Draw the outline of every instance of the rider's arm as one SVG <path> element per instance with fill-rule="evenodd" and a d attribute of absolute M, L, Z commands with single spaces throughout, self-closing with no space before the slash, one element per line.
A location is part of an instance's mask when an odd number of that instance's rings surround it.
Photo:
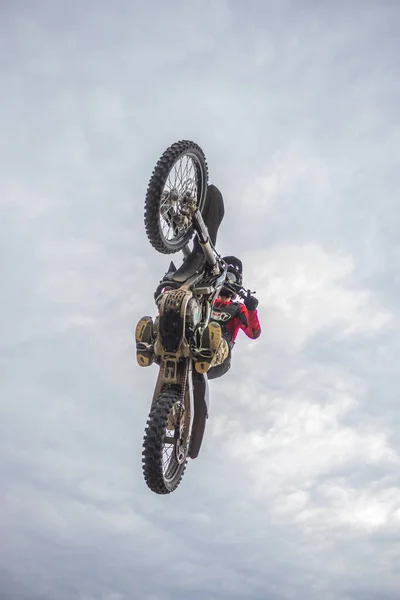
<path fill-rule="evenodd" d="M 252 339 L 255 339 L 259 337 L 261 333 L 261 327 L 259 322 L 257 310 L 250 311 L 242 304 L 240 304 L 238 319 L 238 324 L 240 329 L 242 329 L 247 336 Z"/>

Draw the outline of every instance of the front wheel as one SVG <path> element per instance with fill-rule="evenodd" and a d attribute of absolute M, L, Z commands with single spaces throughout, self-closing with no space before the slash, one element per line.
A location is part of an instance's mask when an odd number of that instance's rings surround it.
<path fill-rule="evenodd" d="M 167 388 L 161 392 L 151 409 L 147 423 L 143 444 L 143 473 L 147 486 L 154 492 L 158 494 L 167 494 L 172 492 L 178 487 L 186 467 L 188 450 L 187 427 L 189 420 L 186 408 L 181 402 L 181 395 L 180 386 Z"/>
<path fill-rule="evenodd" d="M 207 193 L 208 181 L 208 169 L 205 155 L 203 151 L 195 142 L 184 140 L 175 143 L 165 151 L 155 166 L 148 186 L 145 203 L 145 214 L 144 218 L 147 237 L 154 248 L 161 253 L 166 254 L 176 253 L 184 248 L 189 241 L 193 234 L 193 229 L 191 216 L 196 209 L 202 211 Z"/>

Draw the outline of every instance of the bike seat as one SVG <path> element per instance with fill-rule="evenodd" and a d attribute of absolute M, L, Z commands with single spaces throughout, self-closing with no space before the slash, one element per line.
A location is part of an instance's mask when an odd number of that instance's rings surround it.
<path fill-rule="evenodd" d="M 190 254 L 187 256 L 182 264 L 172 276 L 171 279 L 176 282 L 183 283 L 193 276 L 198 271 L 203 269 L 206 263 L 205 256 L 201 248 L 197 239 L 195 239 L 194 247 Z"/>
<path fill-rule="evenodd" d="M 215 247 L 218 231 L 224 216 L 224 204 L 223 197 L 219 189 L 212 184 L 208 186 L 205 204 L 202 213 L 203 219 L 208 231 L 210 240 Z M 197 272 L 203 269 L 206 263 L 204 254 L 197 237 L 195 237 L 194 246 L 192 251 L 185 259 L 182 264 L 175 272 L 172 276 L 172 280 L 179 283 L 183 283 Z"/>

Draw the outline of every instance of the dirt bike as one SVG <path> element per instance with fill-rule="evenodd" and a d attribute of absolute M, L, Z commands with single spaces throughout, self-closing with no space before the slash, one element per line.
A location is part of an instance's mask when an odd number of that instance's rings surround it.
<path fill-rule="evenodd" d="M 156 494 L 169 494 L 177 488 L 183 476 L 188 460 L 199 456 L 209 412 L 209 390 L 207 374 L 197 372 L 193 365 L 208 351 L 201 348 L 202 334 L 210 321 L 214 302 L 222 286 L 229 286 L 234 293 L 244 297 L 246 293 L 231 270 L 215 248 L 218 230 L 224 215 L 224 201 L 217 187 L 208 184 L 208 167 L 204 151 L 193 141 L 179 141 L 170 146 L 162 155 L 154 168 L 146 194 L 144 219 L 147 236 L 152 246 L 159 252 L 167 255 L 183 251 L 183 261 L 179 269 L 171 262 L 168 270 L 157 287 L 154 297 L 158 311 L 150 338 L 143 339 L 144 323 L 139 322 L 136 334 L 137 348 L 145 353 L 150 350 L 159 370 L 143 442 L 143 472 L 146 485 Z M 193 248 L 188 247 L 193 237 Z"/>

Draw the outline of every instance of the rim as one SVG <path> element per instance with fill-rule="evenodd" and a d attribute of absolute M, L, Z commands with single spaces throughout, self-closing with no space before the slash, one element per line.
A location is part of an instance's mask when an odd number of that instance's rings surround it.
<path fill-rule="evenodd" d="M 191 213 L 201 206 L 199 206 L 203 193 L 203 188 L 204 177 L 203 166 L 198 157 L 194 154 L 187 152 L 179 157 L 175 162 L 169 173 L 161 196 L 161 200 L 159 212 L 159 222 L 161 235 L 165 244 L 172 248 L 178 246 L 191 230 Z"/>
<path fill-rule="evenodd" d="M 184 463 L 186 459 L 186 453 L 182 446 L 178 449 L 175 441 L 174 443 L 169 441 L 164 443 L 162 455 L 162 469 L 164 481 L 169 484 L 174 479 Z M 170 438 L 174 437 L 176 432 L 177 426 L 175 422 L 175 429 L 168 429 L 167 426 L 170 419 L 174 410 L 177 411 L 182 406 L 180 402 L 176 402 L 171 409 L 168 417 L 168 421 L 165 430 L 165 437 Z M 178 427 L 179 429 L 179 439 L 183 439 L 186 417 L 186 410 L 183 405 L 183 409 Z M 180 454 L 179 461 L 177 455 L 179 449 Z"/>

